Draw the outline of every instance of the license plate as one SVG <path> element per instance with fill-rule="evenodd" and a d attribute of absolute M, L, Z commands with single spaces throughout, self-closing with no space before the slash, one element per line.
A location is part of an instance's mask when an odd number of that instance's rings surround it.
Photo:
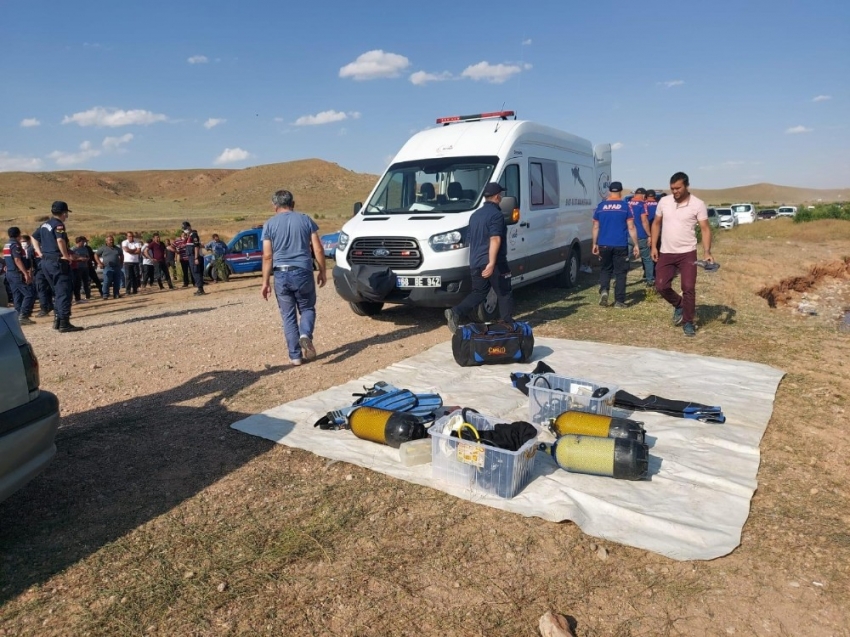
<path fill-rule="evenodd" d="M 441 276 L 397 276 L 397 287 L 404 288 L 410 288 L 423 287 L 428 288 L 441 286 Z"/>

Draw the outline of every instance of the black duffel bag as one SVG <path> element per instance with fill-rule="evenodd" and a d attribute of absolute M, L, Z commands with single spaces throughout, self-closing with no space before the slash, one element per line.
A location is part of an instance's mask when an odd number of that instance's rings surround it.
<path fill-rule="evenodd" d="M 473 366 L 500 363 L 516 363 L 527 362 L 531 358 L 534 342 L 532 330 L 529 324 L 521 321 L 515 321 L 511 323 L 498 322 L 494 323 L 473 323 L 459 326 L 452 338 L 452 350 L 455 361 L 462 366 Z"/>

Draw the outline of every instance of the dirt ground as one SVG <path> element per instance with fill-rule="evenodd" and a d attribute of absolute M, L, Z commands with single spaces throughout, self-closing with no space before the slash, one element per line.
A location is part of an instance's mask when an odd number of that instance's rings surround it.
<path fill-rule="evenodd" d="M 228 425 L 249 415 L 350 380 L 417 353 L 450 338 L 440 311 L 390 308 L 374 319 L 355 317 L 329 286 L 319 293 L 316 362 L 290 367 L 275 305 L 260 298 L 260 277 L 247 276 L 207 287 L 209 295 L 198 298 L 181 289 L 74 306 L 74 320 L 85 332 L 58 335 L 44 318 L 26 331 L 40 359 L 42 387 L 59 395 L 62 411 L 57 456 L 44 474 L 0 506 L 0 635 L 537 635 L 537 619 L 549 609 L 568 616 L 579 636 L 696 635 L 850 635 L 850 518 L 848 409 L 850 336 L 837 328 L 850 299 L 850 227 L 838 220 L 798 225 L 779 219 L 718 234 L 714 253 L 722 269 L 698 275 L 698 337 L 686 340 L 670 323 L 670 308 L 660 299 L 646 298 L 637 270 L 630 273 L 629 310 L 598 307 L 594 274 L 582 276 L 578 288 L 564 292 L 544 282 L 515 292 L 520 317 L 530 321 L 538 335 L 651 347 L 766 363 L 786 371 L 762 445 L 759 484 L 738 550 L 711 562 L 681 562 L 587 536 L 571 523 L 555 524 L 487 508 L 446 494 L 236 432 Z"/>

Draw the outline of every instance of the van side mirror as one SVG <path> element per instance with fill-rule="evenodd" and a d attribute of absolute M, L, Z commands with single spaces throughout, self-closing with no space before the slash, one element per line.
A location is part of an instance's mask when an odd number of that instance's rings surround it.
<path fill-rule="evenodd" d="M 511 196 L 502 197 L 500 204 L 500 208 L 504 216 L 507 225 L 513 225 L 519 222 L 520 214 L 517 199 Z"/>
<path fill-rule="evenodd" d="M 362 202 L 356 202 L 353 207 L 353 211 L 352 216 L 356 215 L 362 208 Z"/>

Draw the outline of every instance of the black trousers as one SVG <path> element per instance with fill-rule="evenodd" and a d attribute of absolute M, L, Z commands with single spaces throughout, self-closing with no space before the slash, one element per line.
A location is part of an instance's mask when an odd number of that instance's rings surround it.
<path fill-rule="evenodd" d="M 187 287 L 191 281 L 194 285 L 194 276 L 192 273 L 189 262 L 181 260 L 180 264 L 182 272 L 183 287 Z"/>
<path fill-rule="evenodd" d="M 470 272 L 472 287 L 471 293 L 452 310 L 460 319 L 464 319 L 468 314 L 486 300 L 492 287 L 498 298 L 498 307 L 500 320 L 507 322 L 512 322 L 514 305 L 512 295 L 511 274 L 506 264 L 502 266 L 497 265 L 491 277 L 485 278 L 481 276 L 482 268 L 472 268 Z"/>
<path fill-rule="evenodd" d="M 42 260 L 40 266 L 52 291 L 55 300 L 54 317 L 61 319 L 70 319 L 71 313 L 72 287 L 72 276 L 70 262 L 52 256 Z"/>
<path fill-rule="evenodd" d="M 167 283 L 169 288 L 173 290 L 173 285 L 170 274 L 168 264 L 164 261 L 156 262 L 154 266 L 154 277 L 158 284 L 160 289 L 163 289 L 163 279 Z"/>
<path fill-rule="evenodd" d="M 626 297 L 626 287 L 627 275 L 629 271 L 629 252 L 628 247 L 621 247 L 603 246 L 599 245 L 599 255 L 601 260 L 600 279 L 600 292 L 608 291 L 610 286 L 610 281 L 613 275 L 615 281 L 614 288 L 614 294 L 615 302 L 625 303 Z"/>
<path fill-rule="evenodd" d="M 81 299 L 81 291 L 85 298 L 89 300 L 91 293 L 91 282 L 89 276 L 88 269 L 85 264 L 79 264 L 78 268 L 72 268 L 72 286 L 74 299 L 78 301 Z"/>

